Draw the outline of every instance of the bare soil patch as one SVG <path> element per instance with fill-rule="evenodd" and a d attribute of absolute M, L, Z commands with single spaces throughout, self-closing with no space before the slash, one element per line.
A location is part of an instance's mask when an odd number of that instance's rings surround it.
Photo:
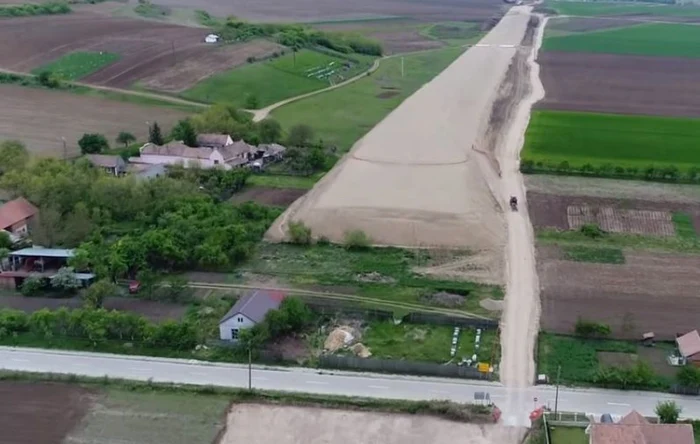
<path fill-rule="evenodd" d="M 253 201 L 261 204 L 274 206 L 287 207 L 299 198 L 305 194 L 307 190 L 292 188 L 284 188 L 258 187 L 256 186 L 248 188 L 243 191 L 236 194 L 230 199 L 231 202 L 238 203 L 249 201 Z"/>
<path fill-rule="evenodd" d="M 700 117 L 700 84 L 697 79 L 700 68 L 700 59 L 632 56 L 627 55 L 546 52 L 540 54 L 538 61 L 541 66 L 541 78 L 547 94 L 535 107 L 546 109 L 650 115 Z"/>
<path fill-rule="evenodd" d="M 609 232 L 660 235 L 674 235 L 675 231 L 671 218 L 671 213 L 676 211 L 686 213 L 692 216 L 696 231 L 700 233 L 700 203 L 671 202 L 636 199 L 621 199 L 586 196 L 562 196 L 529 191 L 527 195 L 529 212 L 534 228 L 555 228 L 564 230 L 577 229 L 584 223 L 596 223 Z"/>
<path fill-rule="evenodd" d="M 109 141 L 114 141 L 119 132 L 128 131 L 134 134 L 138 140 L 144 140 L 148 135 L 147 121 L 158 121 L 164 131 L 168 131 L 176 121 L 186 117 L 186 113 L 166 108 L 146 106 L 92 97 L 81 96 L 68 92 L 55 91 L 10 85 L 0 85 L 0 139 L 15 139 L 23 141 L 32 153 L 42 156 L 63 156 L 63 136 L 66 140 L 68 156 L 79 154 L 77 142 L 84 133 L 100 133 L 105 135 Z"/>
<path fill-rule="evenodd" d="M 169 69 L 160 71 L 156 74 L 144 78 L 140 81 L 140 85 L 149 89 L 176 93 L 187 89 L 199 82 L 219 72 L 240 66 L 245 65 L 250 57 L 261 59 L 269 57 L 276 52 L 280 52 L 284 47 L 275 43 L 264 40 L 260 40 L 252 42 L 219 47 L 213 50 L 203 52 L 199 57 L 188 58 L 178 62 Z"/>
<path fill-rule="evenodd" d="M 127 87 L 139 80 L 152 77 L 157 86 L 183 89 L 211 74 L 211 70 L 224 69 L 229 62 L 234 63 L 247 51 L 266 53 L 267 47 L 248 46 L 219 52 L 216 45 L 205 44 L 203 40 L 208 31 L 204 29 L 131 19 L 111 17 L 83 10 L 63 16 L 42 16 L 3 20 L 0 30 L 0 67 L 16 71 L 28 72 L 68 53 L 76 51 L 103 51 L 119 54 L 121 59 L 80 80 L 90 83 L 118 87 Z M 161 78 L 157 76 L 165 71 Z"/>
<path fill-rule="evenodd" d="M 182 305 L 155 301 L 151 301 L 132 298 L 127 298 L 111 297 L 104 300 L 104 308 L 111 310 L 117 310 L 131 312 L 144 316 L 149 319 L 156 322 L 173 319 L 179 319 L 187 312 L 187 307 Z M 68 298 L 26 297 L 22 296 L 0 296 L 0 308 L 10 308 L 30 313 L 46 308 L 53 310 L 63 307 L 70 309 L 78 308 L 82 307 L 82 302 L 78 297 Z"/>
<path fill-rule="evenodd" d="M 95 393 L 77 385 L 72 385 L 41 383 L 7 382 L 2 381 L 0 385 L 0 397 L 3 401 L 0 405 L 0 420 L 1 440 L 3 444 L 17 444 L 60 443 L 76 427 L 92 405 L 96 397 Z"/>
<path fill-rule="evenodd" d="M 426 416 L 353 411 L 330 409 L 248 404 L 237 404 L 232 407 L 228 416 L 226 433 L 221 437 L 220 444 L 232 444 L 242 442 L 253 444 L 268 444 L 272 442 L 282 444 L 317 444 L 331 442 L 335 444 L 347 444 L 380 442 L 386 444 L 421 444 L 427 442 L 438 444 L 450 444 L 456 442 L 468 444 L 485 444 L 505 441 L 490 441 L 498 432 L 496 426 L 459 423 Z"/>
<path fill-rule="evenodd" d="M 537 249 L 538 257 L 538 272 L 541 288 L 542 312 L 542 328 L 547 331 L 571 334 L 578 317 L 609 324 L 615 338 L 639 339 L 644 332 L 653 331 L 660 340 L 673 340 L 676 333 L 682 333 L 697 328 L 697 313 L 700 308 L 700 280 L 697 271 L 700 266 L 700 256 L 625 251 L 626 264 L 611 265 L 568 261 L 559 259 L 550 251 L 558 247 L 541 246 Z"/>

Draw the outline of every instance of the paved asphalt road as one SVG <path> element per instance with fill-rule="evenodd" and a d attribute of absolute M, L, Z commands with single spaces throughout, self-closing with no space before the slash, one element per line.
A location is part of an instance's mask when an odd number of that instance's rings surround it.
<path fill-rule="evenodd" d="M 23 348 L 0 347 L 0 368 L 5 370 L 58 373 L 100 377 L 106 375 L 110 377 L 137 380 L 147 380 L 151 378 L 156 382 L 166 382 L 234 387 L 248 387 L 248 369 L 246 365 L 224 364 L 183 360 Z M 505 398 L 505 390 L 500 384 L 480 381 L 316 370 L 312 369 L 252 366 L 252 386 L 258 389 L 369 397 L 418 400 L 447 399 L 459 402 L 473 402 L 475 392 L 488 392 L 496 405 Z M 634 409 L 645 415 L 652 415 L 657 401 L 673 400 L 683 407 L 682 417 L 700 418 L 700 398 L 672 395 L 663 393 L 610 390 L 559 388 L 559 410 L 592 413 L 598 415 L 606 412 L 621 416 Z M 553 410 L 555 398 L 555 388 L 551 386 L 537 386 L 524 389 L 526 399 L 532 399 L 532 405 L 521 406 L 523 411 L 516 414 L 524 418 L 535 405 L 549 405 Z"/>

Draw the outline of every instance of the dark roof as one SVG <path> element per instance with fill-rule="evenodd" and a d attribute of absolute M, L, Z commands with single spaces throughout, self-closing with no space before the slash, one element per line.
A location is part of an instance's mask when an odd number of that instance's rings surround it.
<path fill-rule="evenodd" d="M 85 156 L 93 165 L 106 168 L 116 168 L 120 163 L 124 163 L 120 156 L 114 155 L 92 154 Z"/>
<path fill-rule="evenodd" d="M 150 143 L 145 144 L 140 150 L 140 154 L 178 157 L 200 159 L 209 159 L 214 149 L 205 147 L 193 148 L 188 146 L 178 141 L 173 141 L 161 146 Z"/>
<path fill-rule="evenodd" d="M 696 329 L 686 334 L 676 338 L 677 345 L 683 357 L 687 358 L 700 353 L 700 335 Z"/>
<path fill-rule="evenodd" d="M 240 314 L 245 316 L 256 323 L 261 322 L 264 318 L 268 311 L 279 308 L 280 305 L 286 294 L 280 291 L 260 290 L 256 290 L 246 294 L 239 299 L 220 321 L 222 323 Z"/>
<path fill-rule="evenodd" d="M 633 411 L 616 424 L 592 424 L 590 433 L 591 444 L 694 444 L 693 430 L 691 424 L 652 424 L 635 411 Z"/>
<path fill-rule="evenodd" d="M 0 207 L 0 230 L 11 226 L 23 220 L 35 215 L 38 211 L 37 208 L 24 198 L 21 197 L 6 203 Z"/>
<path fill-rule="evenodd" d="M 226 145 L 228 141 L 230 136 L 226 134 L 199 134 L 196 139 L 199 146 L 204 147 L 222 147 Z"/>

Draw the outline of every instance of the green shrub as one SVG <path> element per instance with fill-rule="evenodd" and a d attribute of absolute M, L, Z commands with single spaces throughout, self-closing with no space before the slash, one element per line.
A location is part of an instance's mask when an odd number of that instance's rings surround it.
<path fill-rule="evenodd" d="M 312 231 L 310 227 L 306 226 L 303 222 L 299 221 L 290 222 L 288 231 L 289 233 L 291 243 L 302 245 L 307 245 L 311 244 L 312 240 Z"/>
<path fill-rule="evenodd" d="M 603 338 L 609 336 L 611 332 L 609 325 L 601 323 L 597 323 L 592 321 L 587 321 L 579 317 L 575 325 L 575 334 L 584 338 Z"/>
<path fill-rule="evenodd" d="M 344 237 L 344 244 L 347 249 L 352 250 L 361 250 L 366 249 L 370 247 L 372 242 L 370 237 L 365 233 L 361 230 L 353 230 L 345 232 Z"/>
<path fill-rule="evenodd" d="M 595 224 L 585 224 L 580 227 L 579 231 L 584 235 L 593 239 L 601 238 L 605 233 L 600 227 L 599 225 Z"/>
<path fill-rule="evenodd" d="M 24 296 L 33 296 L 41 292 L 46 288 L 46 284 L 45 279 L 40 277 L 30 276 L 25 279 L 21 286 L 20 291 Z"/>

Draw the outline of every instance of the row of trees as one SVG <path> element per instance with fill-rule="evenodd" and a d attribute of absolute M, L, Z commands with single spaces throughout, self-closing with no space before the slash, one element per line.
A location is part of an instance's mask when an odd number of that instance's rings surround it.
<path fill-rule="evenodd" d="M 270 37 L 275 39 L 278 43 L 296 50 L 303 48 L 318 46 L 327 48 L 344 54 L 357 53 L 378 56 L 382 56 L 382 47 L 377 41 L 371 40 L 359 35 L 352 35 L 326 32 L 302 25 L 284 24 L 259 24 L 242 21 L 232 16 L 216 30 L 224 41 L 233 42 L 247 41 L 257 38 Z"/>
<path fill-rule="evenodd" d="M 167 321 L 160 323 L 153 323 L 143 317 L 128 312 L 110 311 L 103 309 L 71 309 L 62 308 L 52 311 L 44 308 L 29 315 L 19 310 L 0 309 L 0 336 L 5 337 L 25 333 L 31 333 L 46 339 L 61 338 L 87 339 L 96 345 L 112 340 L 135 342 L 144 346 L 172 350 L 189 350 L 195 347 L 197 343 L 196 327 L 187 321 Z"/>
<path fill-rule="evenodd" d="M 577 175 L 590 177 L 636 179 L 654 181 L 685 183 L 700 183 L 700 167 L 692 167 L 684 171 L 673 165 L 665 166 L 650 165 L 644 168 L 618 166 L 611 164 L 594 165 L 589 163 L 580 166 L 572 165 L 567 161 L 563 161 L 558 164 L 524 159 L 520 163 L 520 171 L 525 174 L 550 174 Z"/>

